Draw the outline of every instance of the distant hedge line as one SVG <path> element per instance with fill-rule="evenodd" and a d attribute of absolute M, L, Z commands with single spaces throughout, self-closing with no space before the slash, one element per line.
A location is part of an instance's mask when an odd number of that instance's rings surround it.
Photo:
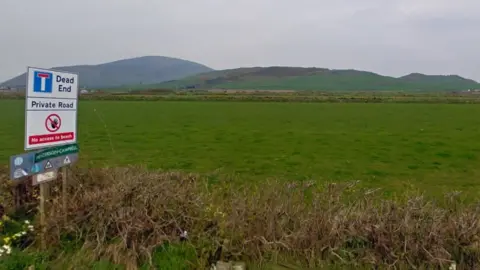
<path fill-rule="evenodd" d="M 199 94 L 177 93 L 166 95 L 141 95 L 119 94 L 100 94 L 84 95 L 80 97 L 80 100 L 122 101 L 214 101 L 257 102 L 307 102 L 330 103 L 436 103 L 459 104 L 480 103 L 480 97 L 475 96 L 435 95 L 428 95 L 422 94 L 416 95 L 410 94 L 402 94 L 392 95 L 382 94 L 376 95 L 372 94 L 360 95 L 353 93 L 340 95 L 336 94 L 318 94 L 312 95 L 296 94 L 273 94 L 269 95 L 261 94 L 224 94 L 220 93 L 210 94 Z M 24 96 L 19 94 L 2 94 L 0 98 L 9 100 L 24 99 Z"/>

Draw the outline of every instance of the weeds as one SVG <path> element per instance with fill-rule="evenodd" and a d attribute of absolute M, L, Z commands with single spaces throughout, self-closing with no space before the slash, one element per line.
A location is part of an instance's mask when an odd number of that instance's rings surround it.
<path fill-rule="evenodd" d="M 460 269 L 471 269 L 480 267 L 480 210 L 476 205 L 461 202 L 458 194 L 450 194 L 441 202 L 430 201 L 419 195 L 410 195 L 393 200 L 387 200 L 372 191 L 355 189 L 355 184 L 337 184 L 321 185 L 313 183 L 298 184 L 270 181 L 260 184 L 233 185 L 228 179 L 212 184 L 205 178 L 195 174 L 167 173 L 148 171 L 138 168 L 116 168 L 108 169 L 74 170 L 68 200 L 68 222 L 65 221 L 60 198 L 54 197 L 49 204 L 48 221 L 48 242 L 50 247 L 60 247 L 66 251 L 65 242 L 70 243 L 71 249 L 90 250 L 92 262 L 104 260 L 131 268 L 146 267 L 163 263 L 175 263 L 175 259 L 161 255 L 166 251 L 174 253 L 187 268 L 202 268 L 218 260 L 246 260 L 261 263 L 280 262 L 286 258 L 293 258 L 305 266 L 318 267 L 328 264 L 357 266 L 376 265 L 400 269 L 424 266 L 435 267 L 449 267 L 455 262 Z M 180 243 L 180 235 L 186 231 L 189 236 L 180 249 L 175 249 Z"/>

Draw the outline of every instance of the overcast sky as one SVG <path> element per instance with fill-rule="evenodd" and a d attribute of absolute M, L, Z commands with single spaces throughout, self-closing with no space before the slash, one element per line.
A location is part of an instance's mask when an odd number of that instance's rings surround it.
<path fill-rule="evenodd" d="M 480 81 L 480 0 L 253 0 L 22 0 L 0 0 L 0 82 L 27 71 L 25 66 L 46 67 L 82 64 L 96 64 L 126 58 L 149 55 L 158 55 L 182 58 L 201 63 L 216 69 L 233 68 L 247 66 L 311 66 L 331 68 L 350 68 L 373 71 L 385 75 L 401 76 L 413 72 L 420 72 L 428 74 L 457 74 Z"/>

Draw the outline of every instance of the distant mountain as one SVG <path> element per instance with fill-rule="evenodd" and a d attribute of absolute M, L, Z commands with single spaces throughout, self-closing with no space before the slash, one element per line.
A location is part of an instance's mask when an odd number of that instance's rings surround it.
<path fill-rule="evenodd" d="M 457 89 L 461 90 L 476 89 L 480 89 L 479 83 L 473 80 L 464 78 L 457 75 L 426 75 L 418 73 L 411 73 L 411 74 L 398 78 L 406 83 L 411 85 L 415 85 L 420 88 L 426 87 L 433 88 L 451 90 Z"/>
<path fill-rule="evenodd" d="M 413 73 L 399 78 L 384 76 L 371 72 L 355 70 L 334 70 L 323 68 L 277 67 L 257 67 L 215 71 L 153 85 L 137 86 L 137 88 L 170 88 L 225 89 L 275 90 L 314 90 L 337 91 L 453 91 L 473 89 L 480 89 L 480 85 L 478 82 L 455 75 L 428 75 Z"/>
<path fill-rule="evenodd" d="M 80 87 L 95 88 L 103 88 L 118 87 L 124 85 L 155 84 L 160 82 L 179 79 L 184 77 L 206 72 L 213 71 L 213 69 L 195 62 L 180 59 L 161 56 L 145 56 L 143 57 L 127 59 L 96 65 L 83 65 L 59 67 L 52 68 L 65 71 L 75 72 L 79 74 L 80 83 Z M 0 84 L 0 86 L 7 87 L 25 87 L 26 81 L 26 75 L 25 73 Z"/>

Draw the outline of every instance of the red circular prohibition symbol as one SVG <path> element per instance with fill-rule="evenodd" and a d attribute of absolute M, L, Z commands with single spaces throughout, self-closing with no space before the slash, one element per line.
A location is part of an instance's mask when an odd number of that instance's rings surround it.
<path fill-rule="evenodd" d="M 61 126 L 61 118 L 56 114 L 51 114 L 49 115 L 48 115 L 45 121 L 45 125 L 46 129 L 50 132 L 55 132 L 59 130 Z"/>

